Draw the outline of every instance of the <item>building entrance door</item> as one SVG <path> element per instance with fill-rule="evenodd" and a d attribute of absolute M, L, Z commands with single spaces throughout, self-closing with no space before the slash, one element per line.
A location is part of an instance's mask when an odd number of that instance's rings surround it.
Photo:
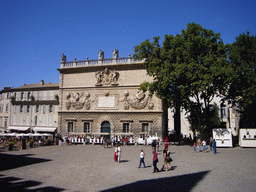
<path fill-rule="evenodd" d="M 110 124 L 108 121 L 104 121 L 103 123 L 102 121 L 101 128 L 101 133 L 109 133 L 110 135 L 111 131 Z"/>

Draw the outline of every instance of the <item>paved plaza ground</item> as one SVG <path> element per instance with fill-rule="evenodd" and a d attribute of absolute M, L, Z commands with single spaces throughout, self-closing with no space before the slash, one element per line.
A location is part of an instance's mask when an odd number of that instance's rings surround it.
<path fill-rule="evenodd" d="M 216 156 L 212 152 L 202 153 L 192 153 L 193 148 L 189 146 L 175 146 L 171 145 L 169 148 L 171 152 L 173 170 L 165 172 L 153 173 L 152 160 L 152 150 L 151 146 L 122 146 L 122 163 L 117 163 L 113 161 L 114 148 L 109 148 L 105 149 L 99 145 L 74 145 L 70 146 L 46 146 L 22 150 L 0 152 L 0 190 L 3 191 L 219 191 L 256 191 L 256 148 L 218 148 Z M 142 148 L 146 154 L 145 161 L 147 168 L 137 168 L 139 164 L 139 153 Z M 162 153 L 163 145 L 160 146 L 158 169 L 162 167 Z"/>

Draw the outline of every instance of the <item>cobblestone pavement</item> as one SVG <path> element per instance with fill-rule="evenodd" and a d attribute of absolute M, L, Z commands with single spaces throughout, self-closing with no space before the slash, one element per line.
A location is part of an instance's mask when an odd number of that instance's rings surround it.
<path fill-rule="evenodd" d="M 5 151 L 0 153 L 0 189 L 4 189 L 4 191 L 105 191 L 205 191 L 255 191 L 256 187 L 256 168 L 255 164 L 256 148 L 218 148 L 216 155 L 209 151 L 206 153 L 193 153 L 193 148 L 189 146 L 170 146 L 173 170 L 165 172 L 153 173 L 152 160 L 152 150 L 151 146 L 122 146 L 121 164 L 113 161 L 114 148 L 109 148 L 105 149 L 99 145 L 73 145 L 71 146 L 47 146 L 22 150 L 17 150 L 9 152 Z M 145 160 L 147 168 L 137 168 L 139 164 L 139 155 L 141 148 L 146 153 Z M 160 146 L 158 169 L 161 168 L 163 159 L 162 154 L 163 145 Z"/>

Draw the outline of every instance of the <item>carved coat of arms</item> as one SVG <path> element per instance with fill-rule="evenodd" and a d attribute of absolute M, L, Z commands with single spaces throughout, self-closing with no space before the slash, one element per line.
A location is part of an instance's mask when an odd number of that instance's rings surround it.
<path fill-rule="evenodd" d="M 107 68 L 104 68 L 106 69 L 102 71 L 98 71 L 95 73 L 96 81 L 96 86 L 105 85 L 118 85 L 118 81 L 117 83 L 119 77 L 119 73 L 114 70 L 111 70 Z"/>

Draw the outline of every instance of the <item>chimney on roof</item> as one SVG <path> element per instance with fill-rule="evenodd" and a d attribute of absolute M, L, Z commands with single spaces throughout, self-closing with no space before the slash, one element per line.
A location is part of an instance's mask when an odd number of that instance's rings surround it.
<path fill-rule="evenodd" d="M 44 85 L 44 80 L 41 80 L 41 85 Z"/>

